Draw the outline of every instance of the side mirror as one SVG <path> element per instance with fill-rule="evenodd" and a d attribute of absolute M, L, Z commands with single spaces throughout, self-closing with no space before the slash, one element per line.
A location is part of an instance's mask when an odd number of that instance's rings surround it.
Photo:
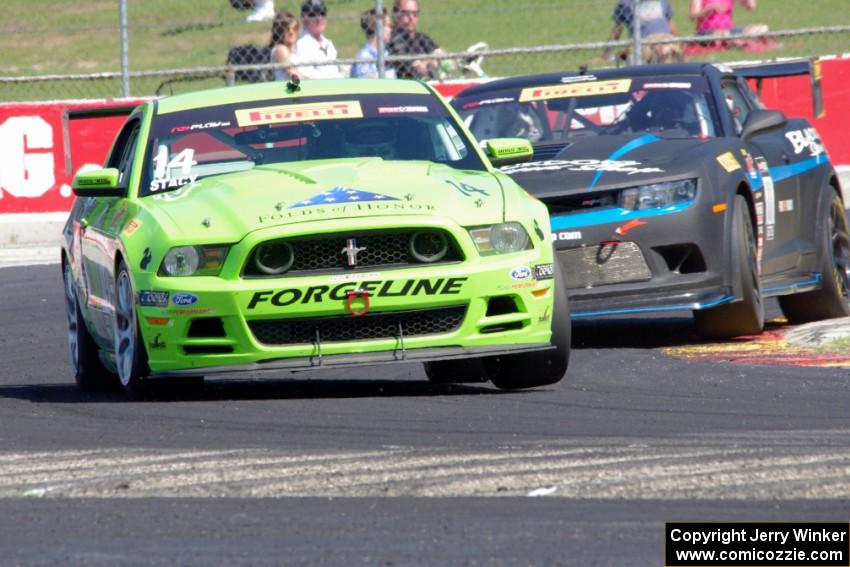
<path fill-rule="evenodd" d="M 116 168 L 102 169 L 82 172 L 75 176 L 72 183 L 72 189 L 75 195 L 79 197 L 119 197 L 125 195 L 125 189 L 118 186 L 119 172 Z"/>
<path fill-rule="evenodd" d="M 755 135 L 764 133 L 770 130 L 783 127 L 787 124 L 787 119 L 783 112 L 778 110 L 753 109 L 749 114 L 746 121 L 743 126 L 741 137 L 747 139 Z"/>
<path fill-rule="evenodd" d="M 528 140 L 521 138 L 495 138 L 484 141 L 484 150 L 494 167 L 498 167 L 531 161 L 533 154 L 533 148 Z"/>

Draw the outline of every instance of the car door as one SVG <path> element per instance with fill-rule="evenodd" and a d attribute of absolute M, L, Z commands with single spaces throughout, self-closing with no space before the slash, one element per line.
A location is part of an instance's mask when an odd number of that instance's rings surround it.
<path fill-rule="evenodd" d="M 114 261 L 118 242 L 118 234 L 128 219 L 128 204 L 125 198 L 118 197 L 98 197 L 94 205 L 79 222 L 79 238 L 82 261 L 83 281 L 87 291 L 87 307 L 92 325 L 99 341 L 103 344 L 108 344 L 111 340 L 114 309 L 115 287 Z M 140 129 L 140 119 L 131 119 L 122 127 L 106 163 L 106 168 L 117 168 L 119 172 L 119 185 L 126 186 L 130 176 L 132 161 Z"/>
<path fill-rule="evenodd" d="M 793 235 L 797 234 L 799 227 L 799 210 L 788 203 L 797 203 L 799 190 L 797 177 L 785 175 L 790 159 L 786 146 L 782 128 L 756 135 L 742 142 L 749 154 L 744 159 L 750 177 L 756 172 L 760 178 L 762 199 L 756 201 L 762 239 L 761 263 L 762 275 L 765 280 L 793 275 L 797 268 L 799 253 Z M 723 77 L 721 85 L 726 106 L 738 135 L 751 111 L 759 106 L 758 100 L 743 81 L 735 76 Z"/>

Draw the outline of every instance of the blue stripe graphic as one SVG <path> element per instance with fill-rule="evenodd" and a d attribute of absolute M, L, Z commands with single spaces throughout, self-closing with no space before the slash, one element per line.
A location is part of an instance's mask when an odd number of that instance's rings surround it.
<path fill-rule="evenodd" d="M 687 201 L 663 208 L 639 210 L 629 210 L 621 208 L 609 208 L 591 212 L 567 214 L 551 217 L 550 222 L 551 230 L 560 230 L 569 229 L 592 225 L 616 222 L 623 222 L 631 220 L 678 213 L 692 205 L 694 201 Z"/>
<path fill-rule="evenodd" d="M 828 158 L 826 153 L 822 153 L 809 159 L 793 164 L 774 167 L 769 169 L 771 177 L 777 182 L 786 179 L 795 175 L 799 175 L 805 172 L 820 166 L 829 162 Z"/>
<path fill-rule="evenodd" d="M 706 303 L 676 305 L 670 306 L 645 307 L 637 308 L 624 308 L 608 310 L 590 311 L 571 311 L 570 316 L 573 318 L 596 317 L 597 316 L 631 314 L 659 312 L 683 310 L 699 310 L 714 307 L 735 300 L 734 296 L 726 296 L 720 299 Z"/>
<path fill-rule="evenodd" d="M 660 138 L 651 134 L 647 134 L 630 141 L 621 147 L 609 156 L 606 160 L 615 160 L 621 157 L 627 153 L 642 146 L 662 140 Z M 605 171 L 598 171 L 591 183 L 590 188 L 594 188 Z"/>

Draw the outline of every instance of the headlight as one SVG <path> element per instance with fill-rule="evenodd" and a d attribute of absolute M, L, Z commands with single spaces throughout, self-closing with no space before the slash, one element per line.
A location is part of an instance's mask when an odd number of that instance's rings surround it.
<path fill-rule="evenodd" d="M 514 222 L 510 222 L 493 225 L 468 229 L 478 250 L 482 255 L 508 253 L 524 250 L 531 248 L 528 234 L 520 223 Z"/>
<path fill-rule="evenodd" d="M 212 276 L 218 274 L 225 260 L 229 246 L 180 246 L 172 248 L 165 256 L 160 267 L 159 275 L 170 276 Z"/>
<path fill-rule="evenodd" d="M 697 184 L 695 179 L 688 179 L 679 181 L 660 183 L 631 188 L 621 191 L 619 198 L 619 206 L 628 210 L 640 210 L 666 207 L 694 200 L 696 196 Z"/>

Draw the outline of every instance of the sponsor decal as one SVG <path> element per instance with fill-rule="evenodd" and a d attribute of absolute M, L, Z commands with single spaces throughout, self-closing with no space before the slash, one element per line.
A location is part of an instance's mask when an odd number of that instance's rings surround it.
<path fill-rule="evenodd" d="M 169 298 L 169 292 L 165 291 L 145 290 L 140 290 L 138 293 L 138 304 L 142 306 L 163 307 L 167 307 Z"/>
<path fill-rule="evenodd" d="M 463 105 L 463 109 L 476 108 L 474 107 L 510 102 L 514 102 L 516 98 L 510 97 L 497 97 L 499 98 L 486 99 L 479 101 L 474 101 L 467 103 Z"/>
<path fill-rule="evenodd" d="M 813 157 L 822 154 L 825 150 L 817 131 L 812 127 L 800 130 L 790 131 L 785 133 L 786 137 L 792 145 L 795 154 L 800 154 L 806 151 Z"/>
<path fill-rule="evenodd" d="M 566 84 L 579 82 L 596 81 L 597 77 L 591 74 L 589 75 L 568 76 L 560 78 L 560 82 Z"/>
<path fill-rule="evenodd" d="M 583 82 L 526 88 L 521 91 L 519 101 L 522 102 L 597 95 L 623 93 L 628 92 L 631 85 L 631 79 Z"/>
<path fill-rule="evenodd" d="M 663 169 L 652 167 L 641 167 L 641 162 L 629 160 L 620 161 L 613 160 L 577 159 L 575 160 L 550 160 L 505 166 L 500 169 L 507 174 L 543 171 L 556 171 L 560 170 L 575 171 L 610 172 L 624 173 L 630 175 L 641 173 L 664 173 Z"/>
<path fill-rule="evenodd" d="M 530 278 L 532 273 L 531 270 L 528 266 L 522 266 L 513 269 L 510 273 L 511 277 L 516 280 L 524 280 Z"/>
<path fill-rule="evenodd" d="M 645 83 L 643 86 L 644 89 L 690 89 L 693 85 L 689 82 L 659 82 L 657 83 Z"/>
<path fill-rule="evenodd" d="M 741 165 L 732 153 L 733 152 L 726 152 L 726 153 L 719 155 L 716 159 L 719 164 L 729 173 L 733 172 L 739 169 L 741 169 Z"/>
<path fill-rule="evenodd" d="M 195 304 L 198 300 L 197 296 L 191 293 L 185 292 L 175 294 L 172 298 L 172 304 L 182 306 L 187 306 Z"/>
<path fill-rule="evenodd" d="M 299 202 L 289 207 L 290 209 L 310 206 L 323 205 L 328 205 L 342 203 L 352 203 L 376 201 L 398 201 L 399 199 L 390 196 L 338 186 L 336 186 L 327 191 L 313 196 Z"/>
<path fill-rule="evenodd" d="M 552 279 L 554 276 L 554 267 L 552 263 L 544 264 L 534 265 L 533 271 L 534 279 L 539 280 L 543 280 Z"/>
<path fill-rule="evenodd" d="M 750 177 L 754 178 L 754 179 L 758 177 L 758 173 L 757 173 L 753 158 L 749 155 L 745 155 L 745 161 L 746 169 Z"/>
<path fill-rule="evenodd" d="M 541 323 L 549 321 L 551 318 L 551 314 L 550 307 L 548 306 L 544 309 L 543 313 L 538 316 L 538 322 L 542 322 Z"/>
<path fill-rule="evenodd" d="M 615 232 L 618 236 L 624 237 L 633 229 L 643 225 L 646 225 L 647 223 L 638 219 L 634 219 L 621 226 L 616 229 Z"/>
<path fill-rule="evenodd" d="M 148 343 L 148 346 L 152 349 L 163 349 L 167 346 L 166 343 L 161 340 L 161 334 L 157 333 L 153 340 Z"/>
<path fill-rule="evenodd" d="M 208 122 L 203 124 L 197 124 L 178 126 L 171 129 L 171 133 L 178 133 L 202 130 L 214 128 L 225 128 L 231 126 L 231 122 L 225 122 L 216 121 L 212 122 Z"/>
<path fill-rule="evenodd" d="M 275 307 L 284 307 L 298 303 L 302 304 L 321 303 L 325 301 L 347 301 L 350 293 L 356 291 L 368 293 L 372 297 L 408 297 L 417 296 L 456 295 L 460 293 L 468 277 L 455 277 L 453 278 L 421 279 L 395 280 L 364 280 L 359 282 L 343 282 L 334 286 L 320 285 L 303 288 L 286 288 L 278 290 L 268 290 L 258 291 L 253 294 L 247 305 L 248 310 L 256 309 L 258 305 L 267 303 Z"/>
<path fill-rule="evenodd" d="M 581 240 L 583 234 L 579 231 L 566 231 L 564 232 L 560 232 L 552 233 L 552 241 L 562 241 Z"/>
<path fill-rule="evenodd" d="M 794 202 L 791 198 L 787 200 L 778 201 L 777 206 L 778 212 L 782 213 L 785 212 L 790 212 L 794 210 Z"/>
<path fill-rule="evenodd" d="M 393 107 L 378 107 L 376 111 L 380 114 L 397 113 L 425 113 L 429 112 L 429 108 L 426 106 L 395 106 Z"/>
<path fill-rule="evenodd" d="M 544 233 L 536 219 L 534 219 L 533 223 L 534 231 L 537 236 L 539 240 L 543 241 L 545 236 Z"/>
<path fill-rule="evenodd" d="M 260 223 L 274 222 L 311 217 L 320 217 L 326 215 L 347 215 L 365 212 L 372 213 L 390 211 L 435 211 L 435 206 L 428 204 L 406 203 L 399 201 L 397 202 L 357 202 L 332 206 L 322 206 L 304 207 L 293 210 L 292 209 L 269 215 L 261 215 L 257 217 Z"/>
<path fill-rule="evenodd" d="M 171 315 L 185 316 L 204 315 L 213 314 L 217 313 L 217 310 L 212 308 L 189 308 L 185 309 L 170 309 L 166 312 Z"/>
<path fill-rule="evenodd" d="M 124 226 L 123 233 L 128 236 L 132 235 L 142 224 L 142 221 L 138 219 L 132 219 Z"/>
<path fill-rule="evenodd" d="M 140 262 L 140 269 L 146 270 L 152 258 L 151 252 L 149 248 L 146 248 L 143 253 L 143 257 Z"/>
<path fill-rule="evenodd" d="M 241 127 L 270 124 L 290 123 L 304 121 L 363 118 L 363 113 L 359 101 L 336 101 L 330 102 L 282 105 L 235 111 L 237 124 Z"/>
<path fill-rule="evenodd" d="M 371 279 L 380 278 L 381 273 L 377 272 L 373 272 L 371 273 L 365 273 L 349 274 L 332 276 L 327 279 L 331 282 L 345 282 L 359 280 L 364 280 Z"/>
<path fill-rule="evenodd" d="M 447 185 L 448 184 L 460 192 L 465 196 L 470 197 L 473 193 L 477 193 L 485 196 L 489 196 L 488 192 L 465 183 L 458 183 L 451 180 L 446 180 Z"/>
<path fill-rule="evenodd" d="M 764 157 L 755 157 L 756 166 L 761 174 L 763 184 L 764 204 L 764 238 L 767 240 L 773 240 L 775 236 L 775 217 L 776 213 L 775 194 L 775 188 L 773 180 L 769 174 L 769 170 L 767 162 Z"/>

